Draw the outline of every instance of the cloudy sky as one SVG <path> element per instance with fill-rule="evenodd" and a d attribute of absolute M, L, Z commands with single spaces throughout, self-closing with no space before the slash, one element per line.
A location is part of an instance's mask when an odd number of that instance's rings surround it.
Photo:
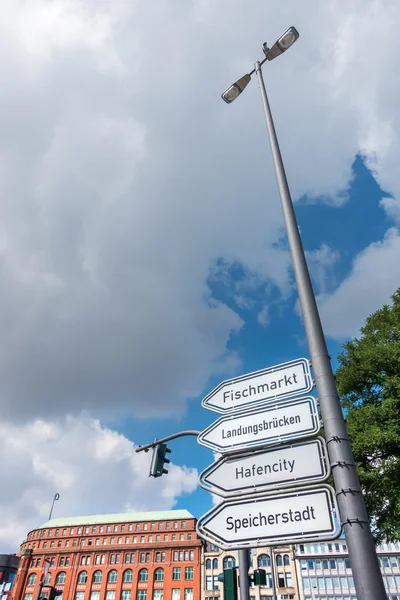
<path fill-rule="evenodd" d="M 300 40 L 283 57 L 265 65 L 264 74 L 330 349 L 334 358 L 345 340 L 356 333 L 367 315 L 388 301 L 399 284 L 400 236 L 400 180 L 398 169 L 400 129 L 399 78 L 395 76 L 400 45 L 397 33 L 400 11 L 397 0 L 302 1 L 240 0 L 5 0 L 0 3 L 0 67 L 3 83 L 0 98 L 0 318 L 2 339 L 0 358 L 0 450 L 1 496 L 0 551 L 15 551 L 30 529 L 46 521 L 54 492 L 61 493 L 53 516 L 185 507 L 198 517 L 213 504 L 210 495 L 197 488 L 197 472 L 212 462 L 212 453 L 196 444 L 195 437 L 173 442 L 170 474 L 155 481 L 147 478 L 150 455 L 135 454 L 136 446 L 182 429 L 202 429 L 216 418 L 199 407 L 201 398 L 222 379 L 307 355 L 258 88 L 254 77 L 243 95 L 229 107 L 220 98 L 221 92 L 262 58 L 262 42 L 272 43 L 290 24 L 299 28 Z"/>

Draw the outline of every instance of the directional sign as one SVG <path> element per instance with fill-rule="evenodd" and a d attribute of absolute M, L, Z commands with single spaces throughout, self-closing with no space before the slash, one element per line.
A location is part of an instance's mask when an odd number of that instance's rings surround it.
<path fill-rule="evenodd" d="M 282 401 L 272 406 L 221 417 L 198 436 L 198 443 L 220 453 L 233 452 L 240 449 L 260 446 L 275 445 L 283 441 L 312 436 L 319 431 L 320 425 L 315 398 L 309 396 L 301 399 L 289 401 Z"/>
<path fill-rule="evenodd" d="M 279 398 L 286 398 L 309 393 L 313 388 L 313 382 L 310 370 L 310 365 L 307 359 L 302 358 L 222 382 L 202 400 L 202 407 L 223 414 L 257 405 L 263 404 Z"/>
<path fill-rule="evenodd" d="M 321 482 L 326 480 L 331 472 L 328 465 L 326 443 L 321 437 L 313 440 L 290 445 L 282 446 L 267 450 L 258 450 L 230 457 L 223 457 L 211 465 L 200 474 L 200 485 L 207 490 L 223 497 L 235 496 L 285 487 L 301 485 L 307 482 Z"/>
<path fill-rule="evenodd" d="M 307 540 L 328 540 L 337 538 L 340 534 L 341 529 L 337 518 L 338 513 L 334 498 L 334 490 L 329 486 L 325 485 L 320 487 L 298 489 L 293 491 L 271 495 L 243 498 L 239 500 L 227 500 L 218 505 L 201 517 L 197 524 L 197 531 L 199 536 L 223 549 L 238 549 L 248 547 L 257 547 L 271 545 L 301 543 Z"/>

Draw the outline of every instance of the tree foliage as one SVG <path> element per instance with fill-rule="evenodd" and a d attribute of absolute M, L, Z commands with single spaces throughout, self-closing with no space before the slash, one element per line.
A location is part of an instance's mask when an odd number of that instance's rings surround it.
<path fill-rule="evenodd" d="M 339 367 L 336 373 L 338 388 L 346 418 L 349 435 L 368 510 L 376 540 L 396 541 L 400 539 L 400 287 L 392 297 L 393 305 L 385 305 L 368 318 L 359 338 L 355 338 L 343 345 L 343 350 L 339 356 Z"/>

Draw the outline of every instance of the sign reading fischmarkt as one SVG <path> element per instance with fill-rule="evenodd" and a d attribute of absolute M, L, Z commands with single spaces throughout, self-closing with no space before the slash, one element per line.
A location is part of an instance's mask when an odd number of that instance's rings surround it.
<path fill-rule="evenodd" d="M 340 534 L 341 528 L 335 516 L 337 509 L 335 502 L 334 491 L 330 486 L 325 485 L 317 487 L 313 487 L 284 492 L 275 495 L 253 496 L 236 500 L 226 500 L 212 509 L 199 519 L 196 527 L 199 535 L 203 538 L 223 549 L 235 549 L 292 543 L 301 543 L 308 539 L 317 540 L 336 539 Z"/>
<path fill-rule="evenodd" d="M 283 441 L 306 437 L 316 434 L 319 430 L 320 424 L 315 398 L 309 396 L 301 399 L 281 401 L 275 406 L 269 406 L 244 412 L 223 416 L 199 434 L 198 440 L 200 444 L 220 453 L 234 452 L 241 449 L 259 446 L 275 445 Z"/>
<path fill-rule="evenodd" d="M 247 452 L 243 454 L 223 457 L 205 469 L 201 474 L 199 480 L 201 486 L 212 493 L 225 497 L 230 497 L 249 494 L 253 492 L 261 492 L 284 487 L 295 487 L 311 481 L 315 483 L 325 481 L 330 473 L 325 440 L 322 437 L 294 444 Z"/>
<path fill-rule="evenodd" d="M 256 406 L 277 399 L 283 399 L 297 395 L 306 394 L 313 389 L 313 382 L 311 374 L 309 360 L 302 358 L 224 381 L 208 394 L 202 401 L 202 407 L 223 414 L 236 410 Z"/>

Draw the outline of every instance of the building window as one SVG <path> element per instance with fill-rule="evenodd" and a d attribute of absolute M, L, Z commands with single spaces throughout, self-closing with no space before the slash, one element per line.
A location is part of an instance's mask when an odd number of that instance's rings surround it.
<path fill-rule="evenodd" d="M 46 548 L 47 547 L 47 543 L 45 540 L 43 543 L 43 548 Z"/>
<path fill-rule="evenodd" d="M 96 538 L 95 543 L 95 545 L 100 545 L 100 539 L 98 538 Z"/>
<path fill-rule="evenodd" d="M 224 570 L 227 569 L 235 568 L 236 567 L 236 563 L 235 558 L 231 556 L 228 556 L 224 558 L 223 563 L 223 568 Z"/>
<path fill-rule="evenodd" d="M 110 564 L 115 564 L 115 554 L 111 554 L 110 557 Z"/>
<path fill-rule="evenodd" d="M 285 579 L 284 574 L 278 573 L 278 587 L 285 587 Z"/>
<path fill-rule="evenodd" d="M 138 522 L 135 527 L 136 532 L 138 530 L 140 530 L 140 525 Z"/>
<path fill-rule="evenodd" d="M 80 535 L 82 533 L 82 529 L 80 526 L 77 530 L 77 534 Z"/>
<path fill-rule="evenodd" d="M 143 526 L 143 530 L 147 530 L 148 528 L 148 526 L 146 522 Z"/>
<path fill-rule="evenodd" d="M 69 566 L 70 564 L 70 557 L 66 557 L 65 562 L 65 566 Z"/>
<path fill-rule="evenodd" d="M 83 591 L 77 591 L 75 594 L 75 600 L 84 600 L 85 592 Z"/>
<path fill-rule="evenodd" d="M 164 541 L 168 541 L 168 536 L 166 533 L 164 536 Z"/>
<path fill-rule="evenodd" d="M 286 553 L 283 558 L 284 564 L 284 566 L 290 566 L 290 560 L 288 555 Z"/>
<path fill-rule="evenodd" d="M 81 571 L 78 576 L 77 584 L 85 584 L 87 581 L 88 575 L 86 571 Z"/>
<path fill-rule="evenodd" d="M 28 578 L 27 585 L 27 586 L 31 586 L 35 585 L 36 581 L 36 574 L 30 574 Z"/>
<path fill-rule="evenodd" d="M 74 528 L 71 528 L 70 531 L 70 535 L 73 535 L 74 533 Z"/>
<path fill-rule="evenodd" d="M 206 569 L 211 569 L 211 564 L 212 566 L 211 559 L 207 559 L 206 562 Z"/>
<path fill-rule="evenodd" d="M 172 579 L 175 580 L 180 580 L 181 578 L 181 568 L 179 567 L 173 567 Z"/>
<path fill-rule="evenodd" d="M 161 562 L 165 562 L 166 560 L 166 554 L 167 553 L 163 552 L 161 554 Z"/>
<path fill-rule="evenodd" d="M 171 522 L 170 524 L 170 522 L 166 522 L 166 529 L 170 529 Z"/>
<path fill-rule="evenodd" d="M 114 569 L 108 573 L 107 583 L 115 583 L 117 580 L 117 571 Z"/>
<path fill-rule="evenodd" d="M 55 585 L 61 584 L 65 584 L 66 580 L 66 572 L 62 571 L 63 572 L 58 573 L 55 581 Z"/>
<path fill-rule="evenodd" d="M 269 555 L 265 554 L 261 554 L 258 558 L 258 566 L 261 567 L 267 566 L 271 566 L 271 560 Z"/>
<path fill-rule="evenodd" d="M 48 572 L 44 580 L 44 585 L 49 585 L 51 580 L 51 573 Z"/>
<path fill-rule="evenodd" d="M 121 600 L 131 600 L 131 590 L 123 590 L 121 596 Z"/>
<path fill-rule="evenodd" d="M 160 521 L 158 524 L 158 529 L 161 530 L 162 528 L 162 524 Z"/>
<path fill-rule="evenodd" d="M 181 542 L 182 541 L 184 540 L 184 534 L 180 534 L 179 538 Z"/>
<path fill-rule="evenodd" d="M 190 542 L 192 539 L 192 534 L 190 533 L 187 535 L 187 538 Z"/>
<path fill-rule="evenodd" d="M 155 589 L 153 592 L 153 600 L 163 600 L 163 589 Z"/>
<path fill-rule="evenodd" d="M 108 590 L 106 591 L 105 600 L 115 600 L 115 590 Z"/>
<path fill-rule="evenodd" d="M 164 569 L 162 568 L 157 568 L 154 573 L 154 580 L 157 581 L 164 581 Z"/>
<path fill-rule="evenodd" d="M 218 559 L 213 559 L 213 567 L 211 568 L 215 569 L 218 569 Z"/>
<path fill-rule="evenodd" d="M 292 587 L 293 585 L 292 581 L 292 577 L 291 573 L 285 573 L 286 585 L 286 587 Z"/>
<path fill-rule="evenodd" d="M 129 544 L 129 537 L 125 537 L 125 544 Z"/>
<path fill-rule="evenodd" d="M 55 564 L 55 557 L 53 557 L 52 559 L 51 557 L 50 566 L 54 566 Z"/>
<path fill-rule="evenodd" d="M 146 600 L 147 596 L 147 590 L 145 589 L 139 589 L 137 593 L 137 600 Z"/>
<path fill-rule="evenodd" d="M 100 591 L 91 591 L 90 598 L 90 600 L 100 600 Z"/>
<path fill-rule="evenodd" d="M 172 541 L 176 541 L 176 534 L 172 534 Z"/>
<path fill-rule="evenodd" d="M 148 580 L 148 571 L 146 568 L 139 570 L 138 578 L 139 582 L 147 582 Z"/>
<path fill-rule="evenodd" d="M 99 570 L 98 570 L 94 572 L 92 580 L 92 583 L 101 583 L 102 581 L 102 572 Z"/>
<path fill-rule="evenodd" d="M 186 522 L 184 521 L 182 521 L 181 526 L 182 529 L 186 528 Z"/>
<path fill-rule="evenodd" d="M 54 541 L 51 541 L 50 544 L 50 548 L 53 548 L 54 546 Z"/>
<path fill-rule="evenodd" d="M 185 580 L 193 580 L 194 578 L 194 571 L 193 567 L 185 567 Z"/>
<path fill-rule="evenodd" d="M 62 542 L 60 539 L 57 543 L 57 547 L 61 547 L 62 543 Z"/>
<path fill-rule="evenodd" d="M 211 575 L 207 575 L 206 578 L 206 590 L 208 591 L 213 590 L 213 579 Z"/>
<path fill-rule="evenodd" d="M 111 532 L 111 526 L 109 525 L 107 525 L 106 530 L 106 532 Z"/>
<path fill-rule="evenodd" d="M 180 590 L 179 588 L 175 588 L 173 589 L 172 590 L 172 595 L 171 600 L 180 600 Z"/>
<path fill-rule="evenodd" d="M 32 600 L 33 596 L 33 594 L 32 593 L 28 593 L 24 595 L 23 600 Z"/>
<path fill-rule="evenodd" d="M 133 578 L 133 571 L 130 569 L 128 569 L 124 571 L 123 576 L 123 582 L 132 582 Z"/>
<path fill-rule="evenodd" d="M 153 521 L 150 526 L 152 531 L 153 530 L 155 529 L 155 524 Z"/>
<path fill-rule="evenodd" d="M 184 593 L 184 600 L 193 600 L 193 588 L 185 588 Z"/>
<path fill-rule="evenodd" d="M 276 565 L 279 566 L 283 566 L 282 556 L 279 554 L 277 555 L 276 556 Z"/>
<path fill-rule="evenodd" d="M 69 547 L 70 543 L 71 542 L 67 539 L 65 542 L 65 547 Z"/>
<path fill-rule="evenodd" d="M 112 537 L 110 540 L 110 544 L 113 545 L 114 545 L 115 541 L 115 538 Z"/>
<path fill-rule="evenodd" d="M 144 563 L 145 561 L 145 553 L 143 552 L 141 552 L 139 556 L 139 561 L 140 563 Z"/>
<path fill-rule="evenodd" d="M 161 562 L 161 552 L 156 552 L 155 555 L 155 562 Z"/>

